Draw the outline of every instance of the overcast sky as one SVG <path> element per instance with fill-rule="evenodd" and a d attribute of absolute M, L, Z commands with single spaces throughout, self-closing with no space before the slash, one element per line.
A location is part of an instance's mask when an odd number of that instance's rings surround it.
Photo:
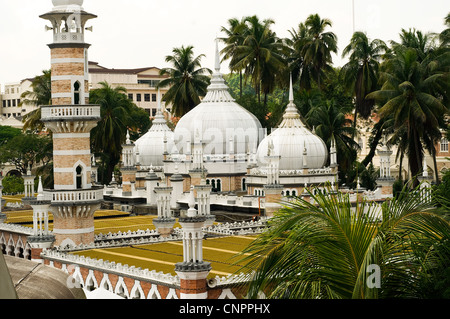
<path fill-rule="evenodd" d="M 92 20 L 87 24 L 93 26 L 93 32 L 87 32 L 86 41 L 92 44 L 89 53 L 89 59 L 106 67 L 115 68 L 166 67 L 165 56 L 171 54 L 172 48 L 184 45 L 193 45 L 195 54 L 206 54 L 202 66 L 214 69 L 214 38 L 220 35 L 221 26 L 226 26 L 229 18 L 256 14 L 260 19 L 271 18 L 275 20 L 274 30 L 279 37 L 289 37 L 288 30 L 295 28 L 311 14 L 317 13 L 323 18 L 331 19 L 333 23 L 332 31 L 338 36 L 338 45 L 340 52 L 348 43 L 353 32 L 352 13 L 352 0 L 189 0 L 85 0 L 83 6 L 86 11 L 98 15 L 97 19 Z M 50 53 L 47 45 L 52 39 L 52 33 L 43 31 L 47 22 L 38 16 L 52 10 L 52 0 L 0 0 L 0 85 L 17 81 L 40 74 L 42 70 L 50 68 Z M 387 41 L 397 40 L 401 28 L 407 29 L 413 27 L 424 32 L 439 32 L 444 30 L 443 19 L 450 10 L 449 0 L 401 0 L 354 0 L 355 24 L 356 31 L 365 31 L 370 39 L 377 38 Z M 334 57 L 334 65 L 341 65 L 345 63 L 340 54 Z M 222 68 L 222 72 L 228 72 L 226 63 Z"/>

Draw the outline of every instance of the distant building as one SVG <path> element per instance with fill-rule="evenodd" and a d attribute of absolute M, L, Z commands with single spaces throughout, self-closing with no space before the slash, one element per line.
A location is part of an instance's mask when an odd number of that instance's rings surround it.
<path fill-rule="evenodd" d="M 36 106 L 32 104 L 26 104 L 20 105 L 22 98 L 22 94 L 27 91 L 32 91 L 31 85 L 33 80 L 32 78 L 28 78 L 19 82 L 6 84 L 4 88 L 4 92 L 0 94 L 0 125 L 6 125 L 15 126 L 17 125 L 4 124 L 1 122 L 11 118 L 20 119 L 26 114 L 34 110 Z"/>
<path fill-rule="evenodd" d="M 100 82 L 108 82 L 112 87 L 123 86 L 127 91 L 128 97 L 139 107 L 143 108 L 153 118 L 156 114 L 158 109 L 157 96 L 157 86 L 161 80 L 167 78 L 167 76 L 160 76 L 160 69 L 156 67 L 150 67 L 131 69 L 121 69 L 107 68 L 100 65 L 96 62 L 89 62 L 89 75 L 90 89 L 95 89 L 100 87 Z M 168 88 L 161 88 L 160 91 L 163 96 L 167 92 Z M 170 112 L 170 106 L 165 109 Z"/>

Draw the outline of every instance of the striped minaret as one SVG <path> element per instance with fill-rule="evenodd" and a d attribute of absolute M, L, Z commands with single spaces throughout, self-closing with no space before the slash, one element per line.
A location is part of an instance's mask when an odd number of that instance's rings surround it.
<path fill-rule="evenodd" d="M 93 188 L 91 182 L 91 171 L 90 132 L 100 119 L 100 105 L 89 105 L 88 76 L 88 60 L 87 56 L 89 45 L 84 40 L 84 33 L 87 21 L 97 17 L 87 12 L 82 8 L 83 0 L 53 0 L 53 10 L 39 17 L 51 22 L 52 27 L 46 26 L 46 30 L 53 30 L 53 42 L 49 45 L 51 53 L 52 106 L 41 106 L 41 119 L 53 134 L 54 190 L 50 190 L 51 197 L 51 208 L 54 218 L 54 225 L 55 245 L 71 245 L 88 244 L 94 241 L 94 228 L 93 215 L 102 200 L 102 189 Z"/>

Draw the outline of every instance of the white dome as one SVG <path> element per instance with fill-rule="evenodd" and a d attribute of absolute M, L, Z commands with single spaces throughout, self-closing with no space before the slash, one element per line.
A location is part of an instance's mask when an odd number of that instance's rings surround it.
<path fill-rule="evenodd" d="M 257 152 L 257 157 L 258 165 L 263 166 L 268 162 L 265 158 L 268 154 L 269 148 L 269 142 L 271 145 L 271 155 L 280 156 L 279 170 L 301 170 L 306 164 L 306 168 L 321 168 L 325 166 L 327 160 L 328 154 L 327 146 L 321 138 L 308 130 L 302 122 L 293 101 L 292 87 L 291 86 L 290 101 L 283 116 L 283 120 L 279 127 L 275 130 L 260 143 Z M 303 155 L 306 150 L 306 162 Z"/>
<path fill-rule="evenodd" d="M 204 144 L 203 154 L 208 155 L 217 154 L 245 154 L 250 151 L 258 145 L 262 134 L 262 127 L 258 119 L 250 112 L 235 102 L 230 94 L 220 71 L 220 65 L 218 61 L 218 50 L 216 47 L 216 63 L 215 72 L 212 76 L 211 83 L 207 90 L 207 93 L 202 102 L 180 119 L 174 131 L 174 136 L 175 142 L 180 153 L 186 153 L 186 146 L 189 141 L 192 145 L 195 141 L 201 140 Z M 229 140 L 233 138 L 233 143 Z"/>
<path fill-rule="evenodd" d="M 167 125 L 162 113 L 159 110 L 156 116 L 149 131 L 141 137 L 135 142 L 136 149 L 139 153 L 139 161 L 142 166 L 163 166 L 164 140 L 166 137 L 167 141 L 167 149 L 168 153 L 174 152 L 173 132 Z"/>

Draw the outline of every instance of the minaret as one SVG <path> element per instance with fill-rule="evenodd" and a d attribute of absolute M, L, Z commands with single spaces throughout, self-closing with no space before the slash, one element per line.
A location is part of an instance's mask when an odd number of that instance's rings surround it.
<path fill-rule="evenodd" d="M 122 196 L 132 196 L 132 184 L 136 182 L 136 177 L 137 169 L 135 165 L 136 161 L 135 154 L 135 144 L 131 142 L 129 133 L 127 130 L 126 143 L 122 145 L 122 166 L 120 169 L 122 176 Z"/>
<path fill-rule="evenodd" d="M 30 204 L 33 210 L 33 235 L 28 237 L 27 239 L 31 247 L 31 259 L 37 261 L 41 261 L 40 254 L 44 248 L 45 249 L 50 248 L 53 243 L 56 237 L 49 232 L 49 212 L 51 203 L 50 198 L 48 193 L 44 194 L 42 183 L 41 176 L 39 176 L 38 193 L 37 198 L 30 200 Z"/>
<path fill-rule="evenodd" d="M 153 219 L 153 223 L 159 234 L 163 237 L 167 237 L 172 233 L 175 222 L 175 218 L 173 218 L 171 210 L 171 199 L 173 187 L 155 187 L 156 197 L 156 201 L 157 205 L 158 217 Z"/>
<path fill-rule="evenodd" d="M 40 16 L 51 23 L 52 27 L 46 26 L 47 30 L 53 30 L 53 43 L 48 45 L 51 51 L 52 97 L 52 106 L 41 106 L 41 119 L 48 129 L 52 131 L 53 143 L 54 173 L 54 189 L 45 191 L 50 195 L 54 224 L 55 246 L 87 244 L 94 242 L 94 213 L 100 206 L 103 196 L 101 187 L 93 188 L 91 182 L 91 167 L 90 132 L 100 119 L 100 105 L 89 105 L 88 78 L 88 59 L 87 54 L 89 46 L 84 40 L 87 21 L 97 17 L 88 13 L 82 8 L 83 0 L 53 0 L 53 10 Z"/>
<path fill-rule="evenodd" d="M 394 179 L 391 175 L 390 164 L 390 156 L 392 155 L 392 151 L 388 148 L 386 136 L 385 134 L 382 148 L 378 152 L 380 159 L 380 176 L 376 181 L 377 185 L 381 186 L 381 193 L 386 196 L 392 196 L 393 192 L 393 187 Z"/>
<path fill-rule="evenodd" d="M 180 279 L 180 299 L 205 299 L 208 297 L 207 288 L 207 283 L 206 279 L 211 269 L 210 263 L 203 261 L 203 233 L 202 229 L 206 219 L 204 216 L 200 216 L 195 208 L 194 187 L 191 186 L 189 198 L 189 207 L 186 217 L 180 217 L 178 222 L 182 225 L 183 247 L 183 262 L 180 262 L 175 265 L 175 270 Z"/>

